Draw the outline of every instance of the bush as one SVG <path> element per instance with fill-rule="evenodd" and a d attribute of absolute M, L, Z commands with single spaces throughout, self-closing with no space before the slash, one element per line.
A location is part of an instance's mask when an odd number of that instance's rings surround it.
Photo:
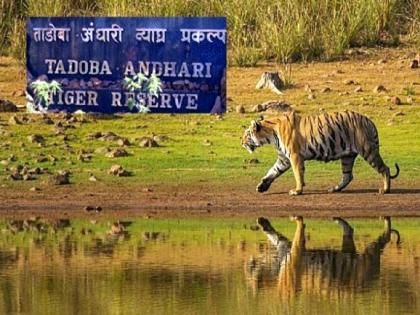
<path fill-rule="evenodd" d="M 7 0 L 2 2 L 2 11 L 0 21 L 1 47 L 7 47 L 14 56 L 21 59 L 25 40 L 23 19 L 27 16 L 75 16 L 88 15 L 123 16 L 226 16 L 228 21 L 228 49 L 231 63 L 240 66 L 253 66 L 261 59 L 273 59 L 279 62 L 285 63 L 301 59 L 312 59 L 317 58 L 329 60 L 341 55 L 347 48 L 357 46 L 370 46 L 380 44 L 394 45 L 399 43 L 399 34 L 408 35 L 415 45 L 420 45 L 420 1 L 416 0 L 256 0 L 210 0 L 206 1 L 184 0 L 63 0 Z"/>

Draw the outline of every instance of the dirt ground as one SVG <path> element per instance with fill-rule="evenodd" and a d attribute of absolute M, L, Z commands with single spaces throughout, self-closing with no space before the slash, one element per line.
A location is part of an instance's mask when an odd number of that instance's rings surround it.
<path fill-rule="evenodd" d="M 239 190 L 234 187 L 211 187 L 205 186 L 185 189 L 185 187 L 160 187 L 156 190 L 152 188 L 148 191 L 132 191 L 128 193 L 125 187 L 116 188 L 100 187 L 93 192 L 79 189 L 71 186 L 55 188 L 46 192 L 28 192 L 4 191 L 0 208 L 0 216 L 7 218 L 38 216 L 56 218 L 62 217 L 77 218 L 122 218 L 126 217 L 149 218 L 212 218 L 235 217 L 251 218 L 263 215 L 274 217 L 288 216 L 294 214 L 298 214 L 307 217 L 330 217 L 334 216 L 353 217 L 377 217 L 383 215 L 390 215 L 395 217 L 420 216 L 420 189 L 409 187 L 402 189 L 396 187 L 390 195 L 379 195 L 376 189 L 366 189 L 366 187 L 376 187 L 372 184 L 360 183 L 341 193 L 333 194 L 326 193 L 325 190 L 307 190 L 303 196 L 289 196 L 285 190 L 275 189 L 271 192 L 263 194 L 257 194 L 250 186 Z M 84 210 L 86 206 L 99 206 L 103 209 L 100 213 L 88 212 Z"/>
<path fill-rule="evenodd" d="M 196 182 L 187 187 L 174 183 L 152 187 L 150 192 L 141 187 L 126 187 L 121 183 L 110 185 L 97 183 L 92 187 L 75 183 L 71 185 L 52 187 L 33 192 L 26 188 L 2 187 L 0 199 L 0 217 L 26 217 L 30 216 L 84 218 L 121 218 L 125 217 L 152 218 L 216 218 L 239 217 L 254 218 L 261 215 L 276 217 L 298 214 L 308 217 L 377 217 L 382 215 L 403 216 L 420 216 L 420 191 L 416 174 L 419 168 L 411 166 L 411 179 L 397 180 L 391 195 L 378 195 L 379 179 L 370 181 L 360 180 L 352 184 L 344 193 L 328 194 L 325 187 L 315 186 L 308 187 L 303 196 L 290 196 L 286 193 L 291 187 L 284 184 L 272 188 L 269 193 L 259 194 L 254 191 L 257 182 L 233 183 L 227 187 L 223 184 L 210 186 L 204 183 Z M 416 123 L 418 117 L 418 71 L 408 68 L 409 61 L 417 54 L 411 49 L 381 49 L 367 51 L 365 56 L 331 63 L 300 63 L 293 66 L 294 87 L 287 91 L 287 99 L 302 113 L 315 113 L 323 110 L 356 109 L 387 122 L 386 126 L 403 127 Z M 236 106 L 243 105 L 247 112 L 258 102 L 274 98 L 270 91 L 255 92 L 255 83 L 262 71 L 273 71 L 273 65 L 268 64 L 257 68 L 232 68 L 228 74 L 229 108 L 232 112 Z M 23 69 L 9 58 L 0 58 L 0 65 L 4 66 L 0 83 L 0 98 L 5 96 L 18 104 L 24 104 L 23 90 L 25 85 Z M 397 107 L 391 104 L 391 96 L 398 95 L 405 103 L 408 91 L 415 93 L 414 104 Z M 378 83 L 384 84 L 390 92 L 386 95 L 371 92 Z M 355 79 L 363 89 L 362 93 L 354 92 L 355 86 L 346 84 L 344 79 Z M 85 206 L 100 206 L 104 210 L 99 213 L 85 212 Z M 316 92 L 316 99 L 308 99 L 308 90 Z M 324 86 L 331 86 L 331 93 L 321 93 Z"/>

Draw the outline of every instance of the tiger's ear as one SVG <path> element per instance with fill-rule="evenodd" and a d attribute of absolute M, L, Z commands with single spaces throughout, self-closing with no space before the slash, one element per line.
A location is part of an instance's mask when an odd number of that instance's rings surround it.
<path fill-rule="evenodd" d="M 258 132 L 261 130 L 261 126 L 259 122 L 255 120 L 253 120 L 251 124 L 251 125 L 253 128 L 254 129 Z"/>

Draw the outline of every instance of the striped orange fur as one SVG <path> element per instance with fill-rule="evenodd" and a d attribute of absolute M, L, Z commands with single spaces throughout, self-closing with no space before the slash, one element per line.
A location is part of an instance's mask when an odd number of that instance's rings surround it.
<path fill-rule="evenodd" d="M 292 168 L 296 182 L 296 188 L 289 193 L 297 196 L 303 192 L 304 180 L 304 160 L 318 160 L 326 162 L 341 159 L 343 177 L 340 183 L 328 191 L 333 192 L 342 191 L 353 179 L 353 167 L 356 157 L 360 154 L 383 178 L 383 189 L 379 189 L 381 193 L 389 193 L 391 184 L 390 180 L 396 178 L 399 173 L 399 165 L 395 164 L 397 171 L 395 175 L 391 176 L 389 167 L 385 164 L 379 152 L 379 139 L 377 130 L 374 124 L 368 117 L 352 111 L 325 113 L 315 116 L 302 117 L 292 111 L 270 119 L 265 119 L 258 121 L 254 120 L 249 128 L 245 130 L 242 140 L 242 144 L 248 151 L 253 152 L 257 147 L 267 144 L 272 144 L 277 152 L 277 160 L 273 166 L 262 179 L 257 188 L 258 193 L 267 191 L 274 180 L 290 168 Z"/>

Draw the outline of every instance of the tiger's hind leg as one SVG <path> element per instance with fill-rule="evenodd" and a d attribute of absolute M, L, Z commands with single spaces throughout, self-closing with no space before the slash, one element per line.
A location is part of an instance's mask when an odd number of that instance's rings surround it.
<path fill-rule="evenodd" d="M 397 165 L 397 174 L 393 176 L 390 175 L 390 170 L 388 166 L 386 166 L 382 158 L 379 153 L 379 149 L 376 149 L 369 152 L 364 156 L 363 155 L 364 158 L 369 164 L 373 168 L 380 174 L 382 175 L 383 179 L 383 189 L 379 189 L 379 193 L 388 193 L 390 192 L 391 184 L 391 178 L 395 178 L 397 175 L 398 177 L 399 169 Z"/>
<path fill-rule="evenodd" d="M 343 176 L 341 182 L 337 185 L 329 190 L 329 192 L 338 192 L 347 187 L 350 182 L 352 181 L 353 177 L 353 176 L 352 172 L 355 160 L 357 156 L 358 155 L 351 155 L 353 156 L 349 156 L 341 158 L 342 172 Z"/>

